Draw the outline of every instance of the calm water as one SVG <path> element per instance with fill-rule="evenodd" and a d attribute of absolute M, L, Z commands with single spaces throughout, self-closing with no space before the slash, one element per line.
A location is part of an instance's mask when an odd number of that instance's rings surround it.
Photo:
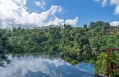
<path fill-rule="evenodd" d="M 59 57 L 47 55 L 48 56 L 44 55 L 40 56 L 41 55 L 23 55 L 25 56 L 17 55 L 18 56 L 7 55 L 11 61 L 11 63 L 9 64 L 5 64 L 6 67 L 4 68 L 5 67 L 0 67 L 0 77 L 92 77 L 93 74 L 83 69 L 81 69 L 69 64 L 70 63 L 67 63 L 64 61 Z"/>

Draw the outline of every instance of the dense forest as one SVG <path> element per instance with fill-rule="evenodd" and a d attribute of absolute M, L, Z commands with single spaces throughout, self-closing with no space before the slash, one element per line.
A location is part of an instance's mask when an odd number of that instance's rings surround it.
<path fill-rule="evenodd" d="M 90 24 L 88 25 L 84 24 L 83 27 L 76 27 L 69 25 L 63 24 L 65 25 L 60 26 L 56 26 L 50 25 L 51 26 L 38 27 L 33 29 L 25 28 L 17 27 L 19 28 L 13 28 L 12 30 L 0 29 L 0 53 L 13 53 L 11 54 L 20 53 L 42 53 L 40 52 L 57 53 L 62 52 L 63 56 L 62 56 L 64 59 L 72 64 L 76 64 L 83 61 L 88 62 L 92 62 L 97 60 L 97 56 L 102 52 L 106 52 L 106 48 L 110 47 L 117 48 L 119 47 L 119 27 L 117 26 L 109 26 L 111 25 L 107 22 L 99 21 L 95 22 L 90 22 Z"/>
<path fill-rule="evenodd" d="M 74 60 L 74 62 L 77 62 L 89 60 L 96 60 L 96 56 L 100 55 L 98 54 L 107 50 L 105 49 L 109 47 L 113 48 L 112 47 L 116 48 L 119 47 L 119 29 L 118 27 L 110 26 L 111 25 L 107 22 L 99 21 L 96 22 L 90 22 L 89 26 L 88 27 L 85 23 L 83 26 L 84 27 L 72 27 L 74 26 L 64 24 L 63 26 L 54 26 L 52 25 L 43 27 L 39 27 L 32 29 L 27 28 L 25 29 L 20 27 L 16 28 L 11 29 L 13 30 L 0 29 L 0 52 L 3 53 L 25 53 L 44 52 L 50 52 L 48 53 L 55 52 L 63 52 L 64 57 L 67 61 Z"/>

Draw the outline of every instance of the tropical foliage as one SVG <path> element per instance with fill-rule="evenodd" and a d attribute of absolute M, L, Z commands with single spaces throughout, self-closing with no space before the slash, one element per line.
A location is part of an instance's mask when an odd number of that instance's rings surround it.
<path fill-rule="evenodd" d="M 17 27 L 19 28 L 14 28 L 11 30 L 0 29 L 0 53 L 40 53 L 44 52 L 53 53 L 57 53 L 62 52 L 63 54 L 63 59 L 64 59 L 72 64 L 76 65 L 78 63 L 84 61 L 93 63 L 106 56 L 101 53 L 104 52 L 105 52 L 108 47 L 118 48 L 119 46 L 119 29 L 118 25 L 117 27 L 109 26 L 111 25 L 107 22 L 99 21 L 96 22 L 90 22 L 89 26 L 88 27 L 85 23 L 83 26 L 84 27 L 76 27 L 69 25 L 63 24 L 65 25 L 59 26 L 53 26 L 53 25 L 42 27 L 38 27 L 33 29 L 25 28 Z M 102 64 L 105 64 L 105 60 L 104 60 Z M 103 67 L 99 69 L 102 69 L 106 67 Z M 99 63 L 97 62 L 95 63 L 97 64 Z M 98 73 L 102 73 L 101 71 Z M 102 56 L 99 55 L 101 54 Z M 100 60 L 99 62 L 101 62 Z M 100 65 L 99 67 L 101 67 Z M 100 57 L 97 57 L 98 56 Z M 105 69 L 104 70 L 105 72 Z"/>

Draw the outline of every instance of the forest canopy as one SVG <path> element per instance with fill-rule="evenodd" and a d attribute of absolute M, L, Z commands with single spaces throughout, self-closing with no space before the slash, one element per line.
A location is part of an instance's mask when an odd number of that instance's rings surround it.
<path fill-rule="evenodd" d="M 56 26 L 52 25 L 43 27 L 38 27 L 33 29 L 25 28 L 17 27 L 19 28 L 13 28 L 12 30 L 0 29 L 0 53 L 38 53 L 45 52 L 52 53 L 53 52 L 57 53 L 61 52 L 63 53 L 63 57 L 64 59 L 72 64 L 77 64 L 78 62 L 85 61 L 95 61 L 97 57 L 101 52 L 105 52 L 107 47 L 112 47 L 116 48 L 119 47 L 119 27 L 117 26 L 109 26 L 111 25 L 107 22 L 99 21 L 95 22 L 90 22 L 90 25 L 84 24 L 83 27 L 76 27 L 69 25 L 64 24 L 63 26 Z"/>

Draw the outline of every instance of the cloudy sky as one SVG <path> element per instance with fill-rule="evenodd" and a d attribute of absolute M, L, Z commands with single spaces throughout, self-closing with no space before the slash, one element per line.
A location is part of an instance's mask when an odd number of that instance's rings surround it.
<path fill-rule="evenodd" d="M 103 21 L 108 22 L 112 25 L 118 25 L 119 23 L 119 0 L 0 0 L 0 28 L 4 28 L 5 29 L 14 27 L 18 27 L 20 26 L 25 28 L 26 27 L 32 28 L 37 27 L 45 26 L 50 25 L 63 25 L 64 23 L 69 24 L 70 24 L 73 26 L 83 26 L 83 24 L 88 24 L 92 21 Z"/>

